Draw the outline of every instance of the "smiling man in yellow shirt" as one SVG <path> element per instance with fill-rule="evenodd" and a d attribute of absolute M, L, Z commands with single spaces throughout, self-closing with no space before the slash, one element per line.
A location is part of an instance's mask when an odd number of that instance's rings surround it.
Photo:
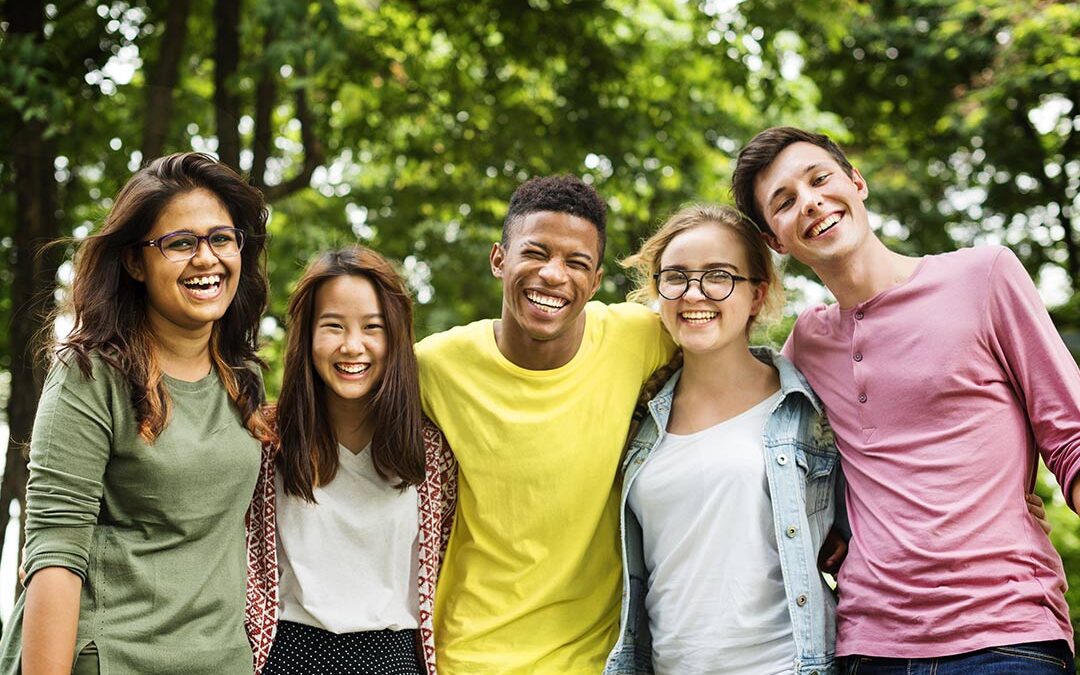
<path fill-rule="evenodd" d="M 417 345 L 424 410 L 443 430 L 459 464 L 457 513 L 436 593 L 435 632 L 439 672 L 448 674 L 599 673 L 617 636 L 621 578 L 616 485 L 623 442 L 641 383 L 671 356 L 673 345 L 654 313 L 642 305 L 589 302 L 601 283 L 606 220 L 605 205 L 594 189 L 572 176 L 533 178 L 514 191 L 501 238 L 489 255 L 493 274 L 504 285 L 501 318 L 480 321 L 431 336 Z"/>

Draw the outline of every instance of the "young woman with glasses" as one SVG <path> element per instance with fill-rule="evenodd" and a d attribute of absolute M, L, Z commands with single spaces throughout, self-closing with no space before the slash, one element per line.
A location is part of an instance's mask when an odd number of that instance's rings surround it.
<path fill-rule="evenodd" d="M 275 413 L 279 440 L 276 483 L 280 618 L 264 674 L 377 672 L 386 675 L 435 674 L 431 622 L 434 588 L 444 536 L 437 510 L 452 502 L 447 480 L 453 461 L 436 427 L 423 424 L 413 343 L 412 302 L 403 280 L 383 257 L 367 248 L 356 247 L 320 254 L 308 267 L 289 300 L 283 385 Z"/>
<path fill-rule="evenodd" d="M 252 650 L 244 629 L 246 573 L 245 519 L 262 465 L 261 446 L 271 435 L 260 409 L 264 397 L 255 340 L 267 295 L 263 246 L 267 214 L 261 194 L 208 155 L 188 153 L 160 158 L 134 174 L 118 194 L 101 230 L 80 244 L 70 295 L 71 332 L 55 341 L 48 353 L 53 360 L 41 397 L 31 441 L 26 524 L 25 590 L 6 629 L 0 655 L 2 672 L 45 673 L 252 673 Z"/>
<path fill-rule="evenodd" d="M 646 387 L 628 445 L 623 481 L 624 593 L 621 636 L 610 658 L 606 673 L 717 673 L 754 675 L 833 672 L 835 598 L 818 569 L 818 554 L 836 517 L 837 451 L 820 404 L 800 374 L 778 352 L 748 345 L 753 324 L 781 303 L 781 289 L 769 250 L 754 227 L 732 208 L 706 205 L 688 207 L 673 215 L 626 263 L 642 278 L 637 298 L 658 302 L 661 320 L 682 350 L 681 363 L 674 362 Z"/>

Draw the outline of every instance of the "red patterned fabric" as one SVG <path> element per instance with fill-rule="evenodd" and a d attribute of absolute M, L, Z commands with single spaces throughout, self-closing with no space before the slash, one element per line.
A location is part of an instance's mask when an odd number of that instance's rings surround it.
<path fill-rule="evenodd" d="M 246 517 L 247 531 L 247 584 L 245 626 L 252 649 L 256 675 L 262 671 L 270 652 L 277 623 L 278 601 L 278 569 L 277 565 L 274 473 L 274 445 L 264 443 L 262 463 L 255 491 Z"/>
<path fill-rule="evenodd" d="M 418 577 L 420 633 L 422 658 L 428 675 L 436 675 L 433 618 L 435 586 L 453 523 L 457 494 L 457 465 L 449 446 L 440 430 L 425 418 L 423 438 L 425 450 L 426 476 L 424 482 L 417 488 L 419 512 L 419 562 Z M 248 568 L 246 626 L 254 657 L 255 675 L 261 673 L 270 651 L 277 623 L 278 599 L 277 595 L 278 575 L 275 528 L 276 524 L 275 510 L 273 446 L 267 444 L 264 448 L 263 464 L 247 518 Z"/>

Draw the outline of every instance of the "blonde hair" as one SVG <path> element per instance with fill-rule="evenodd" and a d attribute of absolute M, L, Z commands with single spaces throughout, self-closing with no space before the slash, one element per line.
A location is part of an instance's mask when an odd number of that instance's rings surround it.
<path fill-rule="evenodd" d="M 748 320 L 747 331 L 757 323 L 766 323 L 779 313 L 784 303 L 784 294 L 779 273 L 773 259 L 771 251 L 756 226 L 734 208 L 726 205 L 706 204 L 693 204 L 684 207 L 673 214 L 659 227 L 655 233 L 643 242 L 638 252 L 620 261 L 620 265 L 627 269 L 635 284 L 635 289 L 627 295 L 629 300 L 650 304 L 659 298 L 654 277 L 659 270 L 662 254 L 674 238 L 682 233 L 704 225 L 713 224 L 726 228 L 733 232 L 743 244 L 748 264 L 747 276 L 762 280 L 767 286 L 763 304 L 758 314 Z"/>

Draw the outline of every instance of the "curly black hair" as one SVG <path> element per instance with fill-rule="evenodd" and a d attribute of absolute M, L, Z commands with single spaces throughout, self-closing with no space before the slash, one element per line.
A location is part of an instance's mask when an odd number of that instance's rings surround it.
<path fill-rule="evenodd" d="M 587 220 L 597 228 L 600 258 L 603 257 L 606 240 L 606 204 L 594 188 L 575 176 L 569 175 L 558 175 L 533 178 L 520 185 L 511 196 L 508 212 L 503 223 L 501 244 L 505 247 L 508 243 L 512 227 L 521 219 L 530 214 L 543 211 L 569 214 Z"/>

